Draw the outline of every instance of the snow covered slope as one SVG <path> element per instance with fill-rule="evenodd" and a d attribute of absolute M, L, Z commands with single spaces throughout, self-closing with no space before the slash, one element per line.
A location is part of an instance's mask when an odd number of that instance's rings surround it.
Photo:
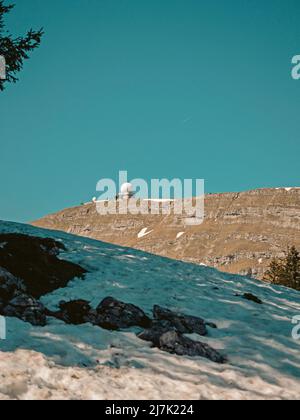
<path fill-rule="evenodd" d="M 74 280 L 66 287 L 43 297 L 42 301 L 49 309 L 56 309 L 60 300 L 87 299 L 95 308 L 103 298 L 110 296 L 138 306 L 150 315 L 154 304 L 190 315 L 199 316 L 216 324 L 219 329 L 210 329 L 207 337 L 192 336 L 227 355 L 229 362 L 224 365 L 218 365 L 205 359 L 181 357 L 161 352 L 135 336 L 136 329 L 122 332 L 110 332 L 89 324 L 78 326 L 67 325 L 53 318 L 45 328 L 35 327 L 16 319 L 7 319 L 7 341 L 0 341 L 0 367 L 1 371 L 0 398 L 67 398 L 166 399 L 207 399 L 300 398 L 300 341 L 292 339 L 293 317 L 300 314 L 300 293 L 281 287 L 276 287 L 251 279 L 222 273 L 210 268 L 174 261 L 135 250 L 120 247 L 62 233 L 44 230 L 24 225 L 0 222 L 0 233 L 14 232 L 43 237 L 49 237 L 63 242 L 68 250 L 59 256 L 80 265 L 89 271 L 84 280 Z M 252 293 L 264 301 L 262 305 L 243 299 L 243 293 Z"/>

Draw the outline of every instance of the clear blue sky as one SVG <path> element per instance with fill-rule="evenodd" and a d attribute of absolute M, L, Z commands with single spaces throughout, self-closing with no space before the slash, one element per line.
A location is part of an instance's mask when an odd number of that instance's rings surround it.
<path fill-rule="evenodd" d="M 15 0 L 16 7 L 7 20 L 10 30 L 21 35 L 26 29 L 44 27 L 46 33 L 41 47 L 26 64 L 19 83 L 8 87 L 5 93 L 0 93 L 0 219 L 28 221 L 60 209 L 77 204 L 94 196 L 96 183 L 102 177 L 116 177 L 118 170 L 129 170 L 129 178 L 205 178 L 207 192 L 236 191 L 259 187 L 299 186 L 300 82 L 291 78 L 291 58 L 300 52 L 300 0 L 50 0 Z"/>

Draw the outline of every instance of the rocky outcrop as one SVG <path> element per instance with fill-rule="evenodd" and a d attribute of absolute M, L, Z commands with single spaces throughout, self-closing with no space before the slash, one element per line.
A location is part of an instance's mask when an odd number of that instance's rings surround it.
<path fill-rule="evenodd" d="M 262 300 L 256 296 L 250 293 L 245 293 L 243 296 L 244 299 L 255 303 L 261 305 L 263 304 Z"/>
<path fill-rule="evenodd" d="M 44 306 L 30 295 L 26 294 L 26 288 L 22 280 L 15 277 L 5 269 L 0 268 L 0 315 L 11 317 L 16 317 L 26 322 L 28 322 L 34 325 L 44 326 L 46 323 L 46 311 Z"/>
<path fill-rule="evenodd" d="M 159 348 L 160 346 L 160 340 L 161 336 L 168 332 L 172 331 L 176 331 L 175 327 L 168 321 L 156 321 L 154 320 L 151 326 L 151 328 L 146 329 L 142 332 L 138 334 L 138 337 L 142 340 L 149 342 L 151 342 L 154 346 L 155 347 Z"/>
<path fill-rule="evenodd" d="M 117 300 L 111 297 L 108 297 L 102 301 L 99 305 L 96 310 L 97 313 L 96 324 L 106 329 L 115 330 L 137 326 L 144 328 L 151 326 L 151 321 L 141 309 L 134 305 L 125 303 Z"/>
<path fill-rule="evenodd" d="M 17 234 L 0 234 L 0 315 L 18 318 L 33 325 L 43 326 L 46 325 L 46 319 L 48 312 L 42 303 L 39 302 L 38 298 L 45 294 L 58 288 L 66 286 L 69 281 L 76 277 L 82 277 L 86 271 L 78 265 L 62 260 L 58 258 L 59 251 L 65 250 L 64 245 L 51 239 L 40 238 Z"/>
<path fill-rule="evenodd" d="M 92 310 L 90 303 L 85 300 L 76 300 L 68 302 L 63 301 L 59 303 L 60 310 L 56 312 L 47 311 L 47 315 L 50 316 L 55 317 L 63 321 L 68 324 L 77 325 L 81 325 L 86 323 L 90 323 L 95 324 L 96 322 L 96 311 Z"/>
<path fill-rule="evenodd" d="M 92 309 L 89 302 L 85 300 L 76 300 L 68 302 L 63 301 L 59 303 L 60 310 L 56 312 L 47 311 L 48 315 L 60 319 L 69 324 L 79 325 L 86 323 L 91 323 L 104 329 L 111 330 L 119 330 L 134 327 L 146 328 L 151 326 L 152 322 L 142 310 L 136 306 L 131 304 L 125 303 L 111 297 L 107 297 L 100 303 L 96 309 Z"/>
<path fill-rule="evenodd" d="M 66 249 L 63 244 L 52 239 L 34 237 L 18 234 L 0 234 L 0 266 L 16 277 L 22 279 L 23 284 L 28 294 L 36 298 L 62 287 L 66 286 L 70 280 L 76 277 L 82 277 L 87 272 L 83 268 L 73 263 L 59 259 L 58 256 L 59 252 Z"/>
<path fill-rule="evenodd" d="M 206 323 L 203 319 L 187 315 L 176 313 L 156 305 L 153 310 L 154 318 L 153 320 L 146 315 L 143 310 L 136 306 L 131 304 L 125 303 L 111 297 L 106 297 L 98 306 L 95 310 L 91 308 L 90 303 L 84 300 L 76 300 L 68 302 L 60 302 L 59 306 L 60 310 L 56 312 L 47 311 L 47 315 L 58 318 L 68 324 L 78 325 L 89 323 L 102 328 L 113 331 L 122 330 L 132 327 L 139 327 L 145 330 L 137 335 L 142 340 L 150 342 L 156 347 L 163 351 L 182 356 L 199 357 L 203 357 L 217 363 L 225 363 L 226 358 L 208 345 L 200 342 L 192 340 L 183 334 L 193 334 L 206 335 L 207 333 L 206 324 L 216 328 L 214 324 Z"/>
<path fill-rule="evenodd" d="M 187 215 L 138 215 L 134 214 L 120 215 L 99 215 L 96 210 L 96 205 L 92 203 L 82 206 L 61 211 L 33 223 L 37 226 L 60 230 L 100 240 L 143 250 L 151 253 L 185 261 L 214 267 L 226 272 L 239 274 L 262 278 L 272 258 L 282 256 L 282 251 L 286 250 L 288 245 L 294 245 L 300 249 L 300 188 L 262 189 L 239 193 L 210 194 L 205 197 L 205 218 L 204 223 L 198 226 L 190 226 L 186 224 Z M 149 234 L 145 235 L 139 235 L 146 227 Z"/>
<path fill-rule="evenodd" d="M 22 280 L 17 278 L 10 273 L 5 269 L 1 267 L 0 268 L 0 302 L 5 303 L 9 302 L 12 299 L 19 293 L 22 293 L 26 291 L 26 288 Z"/>
<path fill-rule="evenodd" d="M 169 310 L 156 305 L 153 310 L 154 317 L 156 320 L 167 321 L 167 323 L 177 331 L 182 334 L 190 334 L 195 333 L 203 336 L 207 335 L 206 322 L 202 319 L 197 317 L 180 314 L 175 313 Z"/>
<path fill-rule="evenodd" d="M 218 363 L 225 363 L 226 359 L 225 357 L 208 345 L 191 339 L 185 336 L 184 334 L 197 334 L 203 336 L 207 335 L 208 332 L 206 326 L 213 328 L 218 328 L 215 324 L 207 322 L 201 318 L 174 312 L 168 309 L 155 305 L 153 309 L 154 318 L 151 327 L 138 334 L 138 337 L 143 340 L 150 342 L 156 347 L 163 351 L 181 356 L 197 357 L 196 356 L 207 358 L 212 361 Z"/>
<path fill-rule="evenodd" d="M 30 323 L 35 326 L 46 326 L 46 310 L 44 306 L 38 301 L 32 297 L 25 294 L 20 294 L 15 297 L 9 301 L 8 305 L 4 307 L 2 311 L 2 315 L 9 317 L 15 317 Z"/>
<path fill-rule="evenodd" d="M 135 305 L 123 302 L 111 297 L 106 297 L 94 310 L 87 300 L 62 301 L 59 305 L 59 310 L 55 312 L 47 309 L 38 301 L 39 297 L 60 287 L 64 287 L 72 277 L 81 277 L 86 271 L 74 264 L 58 259 L 59 250 L 65 250 L 64 245 L 51 239 L 46 239 L 16 234 L 0 235 L 0 315 L 11 317 L 16 317 L 35 326 L 46 326 L 47 317 L 55 317 L 68 324 L 77 325 L 88 323 L 109 330 L 121 330 L 137 326 L 145 331 L 138 336 L 142 339 L 148 341 L 163 351 L 180 355 L 205 357 L 217 363 L 222 363 L 226 360 L 216 351 L 206 344 L 194 341 L 184 336 L 184 334 L 190 334 L 207 335 L 207 326 L 217 327 L 212 324 L 207 323 L 201 318 L 174 312 L 168 309 L 155 305 L 153 309 L 154 320 L 147 316 L 144 311 Z"/>
<path fill-rule="evenodd" d="M 168 321 L 154 321 L 151 328 L 142 332 L 137 336 L 142 340 L 147 341 L 152 343 L 154 347 L 156 347 L 163 351 L 181 356 L 200 357 L 208 358 L 210 360 L 217 363 L 226 363 L 226 358 L 207 344 L 188 338 L 178 331 L 174 325 Z"/>
<path fill-rule="evenodd" d="M 170 331 L 163 334 L 159 339 L 159 348 L 163 351 L 181 356 L 198 357 L 203 357 L 208 359 L 216 363 L 222 364 L 226 362 L 226 358 L 207 344 L 192 340 L 184 336 L 176 331 Z"/>

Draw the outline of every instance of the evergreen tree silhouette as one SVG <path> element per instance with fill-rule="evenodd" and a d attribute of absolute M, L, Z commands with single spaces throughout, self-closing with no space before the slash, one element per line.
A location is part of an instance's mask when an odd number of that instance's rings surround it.
<path fill-rule="evenodd" d="M 281 285 L 298 290 L 300 290 L 300 254 L 294 245 L 287 250 L 285 258 L 281 259 L 274 259 L 271 263 L 269 269 L 265 272 L 264 280 L 268 281 L 274 284 Z"/>
<path fill-rule="evenodd" d="M 0 0 L 0 56 L 4 57 L 6 64 L 6 79 L 4 80 L 0 79 L 0 91 L 3 91 L 6 83 L 15 83 L 18 81 L 17 74 L 23 67 L 24 60 L 28 60 L 30 52 L 39 47 L 43 33 L 42 29 L 35 31 L 30 29 L 25 36 L 15 38 L 5 29 L 4 19 L 5 15 L 11 11 L 14 7 L 14 5 L 5 5 L 4 0 Z"/>

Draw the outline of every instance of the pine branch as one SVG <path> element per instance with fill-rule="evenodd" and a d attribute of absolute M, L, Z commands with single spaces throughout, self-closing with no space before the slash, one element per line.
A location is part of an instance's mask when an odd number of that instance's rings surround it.
<path fill-rule="evenodd" d="M 0 80 L 0 91 L 3 91 L 6 83 L 15 83 L 18 81 L 17 74 L 23 69 L 24 61 L 29 59 L 29 53 L 31 52 L 40 46 L 41 40 L 44 33 L 43 29 L 36 31 L 30 29 L 24 37 L 19 37 L 15 38 L 7 31 L 5 32 L 4 18 L 5 14 L 9 13 L 14 7 L 14 5 L 4 5 L 4 1 L 2 0 L 0 2 L 0 54 L 5 58 L 6 64 L 6 80 Z"/>

